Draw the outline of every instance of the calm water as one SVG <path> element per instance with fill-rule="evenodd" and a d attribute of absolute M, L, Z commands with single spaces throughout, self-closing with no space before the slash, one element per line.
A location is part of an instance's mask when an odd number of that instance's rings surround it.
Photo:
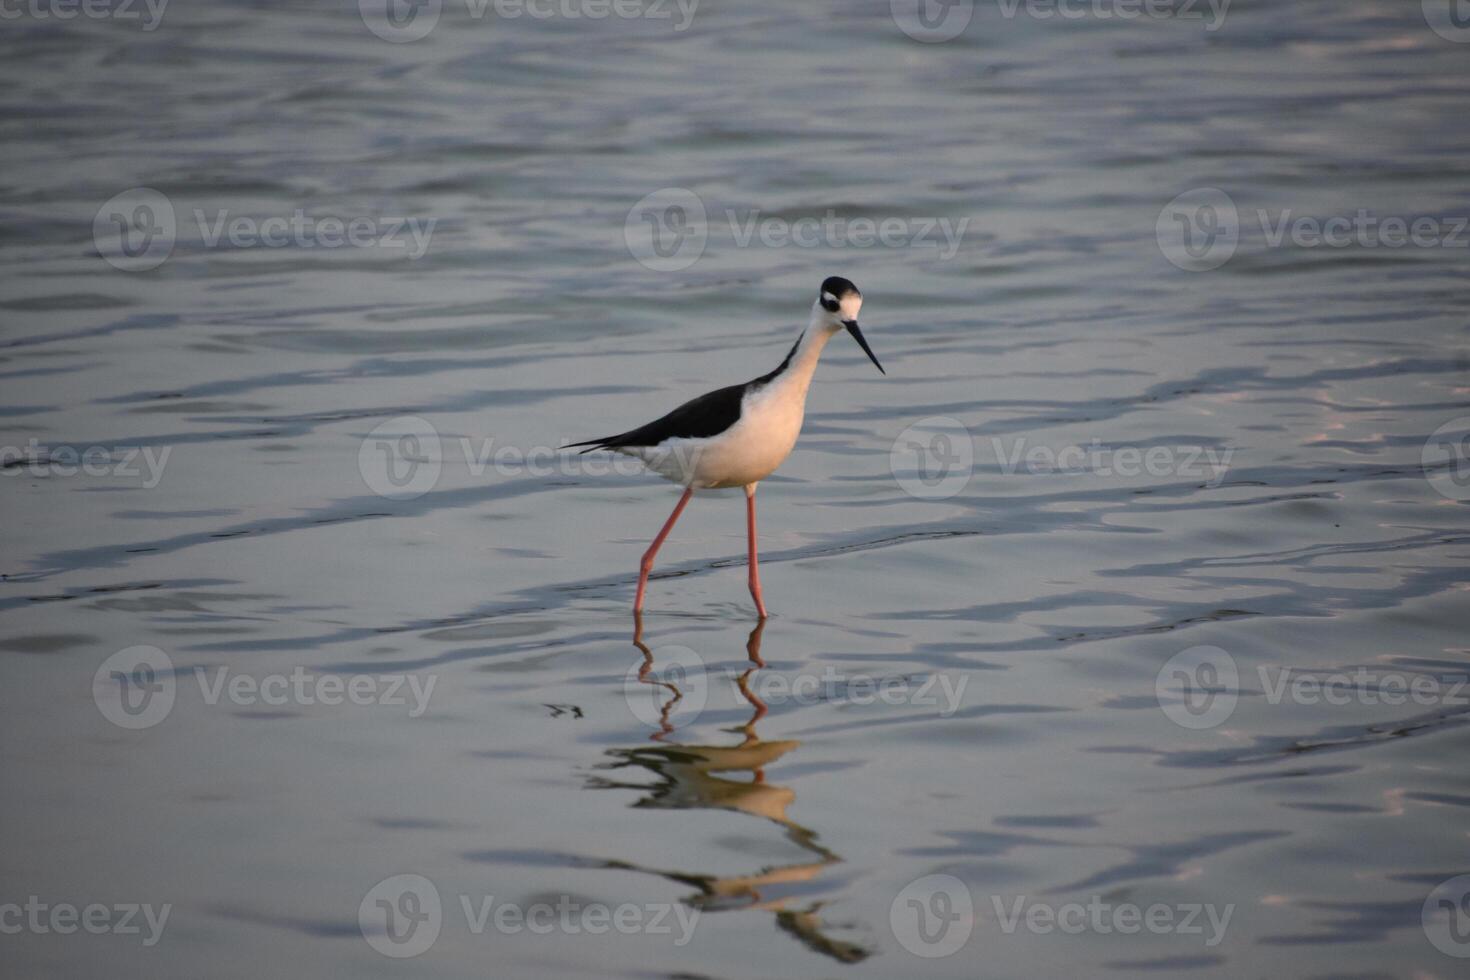
<path fill-rule="evenodd" d="M 510 17 L 449 0 L 422 41 L 385 42 L 351 4 L 175 2 L 158 21 L 23 16 L 0 23 L 0 376 L 3 380 L 2 903 L 107 907 L 98 936 L 5 912 L 7 976 L 584 976 L 1464 976 L 1470 920 L 1450 879 L 1467 872 L 1470 536 L 1462 462 L 1470 407 L 1465 90 L 1470 48 L 1431 31 L 1417 2 L 1234 2 L 1225 19 L 1045 19 L 986 2 L 954 40 L 919 44 L 882 4 L 705 3 L 666 18 Z M 553 446 L 634 426 L 697 393 L 774 367 L 829 273 L 862 285 L 864 327 L 889 376 L 838 337 L 819 369 L 799 450 L 760 494 L 768 625 L 753 636 L 739 492 L 697 497 L 664 551 L 638 643 L 629 614 L 637 556 L 676 499 L 673 487 L 593 456 L 558 462 Z M 170 908 L 162 930 L 117 928 L 127 903 Z M 1310 225 L 1341 216 L 1363 226 L 1337 245 L 1313 240 Z M 1390 218 L 1423 222 L 1420 243 L 1393 245 Z M 1113 928 L 1156 906 L 1174 928 Z M 538 903 L 571 910 L 517 929 Z M 368 11 L 381 31 L 415 30 Z"/>

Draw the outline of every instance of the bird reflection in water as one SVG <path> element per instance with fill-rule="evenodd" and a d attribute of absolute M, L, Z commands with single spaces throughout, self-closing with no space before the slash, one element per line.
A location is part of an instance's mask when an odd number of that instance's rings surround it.
<path fill-rule="evenodd" d="M 600 775 L 589 782 L 592 788 L 631 789 L 646 793 L 632 806 L 659 809 L 721 809 L 747 814 L 778 825 L 788 840 L 812 856 L 811 860 L 765 868 L 748 875 L 723 876 L 658 869 L 617 861 L 607 862 L 609 867 L 654 874 L 698 889 L 684 901 L 704 912 L 751 909 L 773 912 L 778 926 L 813 951 L 845 963 L 857 963 L 870 955 L 870 949 L 830 937 L 820 913 L 823 903 L 817 901 L 793 907 L 825 869 L 842 859 L 820 843 L 816 832 L 793 821 L 786 813 L 795 800 L 795 790 L 766 782 L 764 769 L 799 746 L 796 740 L 763 741 L 755 730 L 768 708 L 750 688 L 751 676 L 766 665 L 759 654 L 766 620 L 761 620 L 749 635 L 746 647 L 750 666 L 735 678 L 739 691 L 752 708 L 750 720 L 731 730 L 744 736 L 738 744 L 726 746 L 677 744 L 669 740 L 676 730 L 669 716 L 683 695 L 676 681 L 656 674 L 653 654 L 643 641 L 641 616 L 635 616 L 634 644 L 645 658 L 638 680 L 665 690 L 668 698 L 661 700 L 659 728 L 649 739 L 658 744 L 608 751 L 616 761 L 598 767 L 605 770 L 644 769 L 658 777 L 654 784 L 621 781 Z M 729 778 L 729 774 L 750 774 L 749 780 Z"/>

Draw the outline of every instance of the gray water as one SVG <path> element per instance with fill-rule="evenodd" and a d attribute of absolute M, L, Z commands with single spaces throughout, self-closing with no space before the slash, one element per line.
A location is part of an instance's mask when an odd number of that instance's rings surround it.
<path fill-rule="evenodd" d="M 1172 976 L 1463 976 L 1470 947 L 1467 837 L 1467 445 L 1470 417 L 1465 89 L 1470 57 L 1441 3 L 1235 0 L 1224 18 L 1062 18 L 984 1 L 952 40 L 913 40 L 887 4 L 702 3 L 639 8 L 647 17 L 518 16 L 447 0 L 426 38 L 391 44 L 383 11 L 336 3 L 174 2 L 160 18 L 18 16 L 0 21 L 0 384 L 4 390 L 0 699 L 4 772 L 0 947 L 8 976 Z M 557 454 L 556 446 L 638 425 L 701 391 L 760 375 L 778 362 L 827 274 L 861 285 L 864 329 L 888 375 L 838 336 L 818 370 L 798 451 L 758 493 L 768 623 L 753 634 L 739 490 L 697 495 L 661 554 L 639 638 L 630 615 L 637 558 L 676 500 L 676 488 L 605 457 Z M 95 936 L 50 914 L 100 904 Z M 1362 226 L 1329 245 L 1310 229 L 1339 215 Z"/>

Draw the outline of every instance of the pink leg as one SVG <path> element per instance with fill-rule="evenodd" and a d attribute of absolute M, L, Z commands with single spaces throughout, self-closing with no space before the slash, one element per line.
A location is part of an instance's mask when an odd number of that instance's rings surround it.
<path fill-rule="evenodd" d="M 756 484 L 746 486 L 747 505 L 749 588 L 759 616 L 763 621 L 768 615 L 764 604 L 759 576 L 755 500 Z"/>
<path fill-rule="evenodd" d="M 648 578 L 653 566 L 654 558 L 671 531 L 675 523 L 692 496 L 692 488 L 688 488 L 684 492 L 668 519 L 643 556 L 640 563 L 640 574 L 635 598 L 634 611 L 636 615 L 642 612 Z"/>

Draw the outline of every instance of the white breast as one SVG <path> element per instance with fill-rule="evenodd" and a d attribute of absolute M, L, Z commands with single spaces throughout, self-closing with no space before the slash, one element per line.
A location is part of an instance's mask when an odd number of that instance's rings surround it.
<path fill-rule="evenodd" d="M 819 356 L 832 331 L 814 327 L 802 335 L 787 367 L 770 382 L 747 392 L 743 398 L 740 419 L 726 431 L 708 438 L 667 440 L 655 447 L 631 447 L 617 450 L 642 459 L 648 467 L 671 481 L 698 489 L 707 489 L 747 486 L 770 476 L 790 454 L 802 427 L 806 397 Z"/>
<path fill-rule="evenodd" d="M 671 481 L 701 489 L 744 486 L 758 482 L 776 470 L 792 451 L 800 431 L 804 417 L 805 385 L 783 384 L 779 380 L 745 395 L 739 420 L 722 434 L 708 438 L 667 440 L 655 447 L 630 447 L 627 452 L 640 458 L 653 470 Z"/>

